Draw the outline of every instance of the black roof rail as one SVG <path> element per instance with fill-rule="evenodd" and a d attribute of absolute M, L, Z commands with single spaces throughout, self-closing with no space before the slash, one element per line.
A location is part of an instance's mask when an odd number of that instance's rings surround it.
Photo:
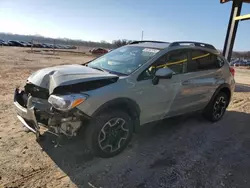
<path fill-rule="evenodd" d="M 183 44 L 189 44 L 194 46 L 207 48 L 215 50 L 217 50 L 213 45 L 199 42 L 189 41 L 179 41 L 175 42 L 172 42 L 169 46 L 169 47 L 180 46 Z"/>
<path fill-rule="evenodd" d="M 149 42 L 156 43 L 168 43 L 170 42 L 158 41 L 154 41 L 147 40 L 143 41 L 134 41 L 128 44 L 136 44 Z"/>

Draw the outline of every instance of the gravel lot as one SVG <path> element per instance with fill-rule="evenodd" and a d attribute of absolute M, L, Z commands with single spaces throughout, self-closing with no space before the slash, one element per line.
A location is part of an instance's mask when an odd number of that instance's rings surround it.
<path fill-rule="evenodd" d="M 237 88 L 227 112 L 221 121 L 213 124 L 205 120 L 198 114 L 169 119 L 157 125 L 145 127 L 139 134 L 134 135 L 132 142 L 122 154 L 110 159 L 93 158 L 85 152 L 84 142 L 80 139 L 62 140 L 62 147 L 55 148 L 53 143 L 54 137 L 45 133 L 46 139 L 37 144 L 35 137 L 32 133 L 25 133 L 15 115 L 12 102 L 14 88 L 18 85 L 23 85 L 26 79 L 31 73 L 40 68 L 59 64 L 82 63 L 87 61 L 93 57 L 80 54 L 65 52 L 55 53 L 43 52 L 29 53 L 27 49 L 21 48 L 0 47 L 0 167 L 0 187 L 74 187 L 117 188 L 124 187 L 128 188 L 187 187 L 193 188 L 197 187 L 250 187 L 250 70 L 236 69 Z"/>

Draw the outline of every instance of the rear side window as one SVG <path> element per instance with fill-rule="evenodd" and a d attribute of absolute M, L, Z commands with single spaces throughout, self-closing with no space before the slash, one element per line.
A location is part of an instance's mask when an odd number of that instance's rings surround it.
<path fill-rule="evenodd" d="M 193 72 L 207 70 L 215 69 L 220 68 L 223 64 L 224 63 L 223 60 L 216 55 L 205 51 L 199 50 L 193 50 L 192 49 L 191 54 L 190 62 L 188 62 L 188 67 L 187 65 L 188 72 Z"/>

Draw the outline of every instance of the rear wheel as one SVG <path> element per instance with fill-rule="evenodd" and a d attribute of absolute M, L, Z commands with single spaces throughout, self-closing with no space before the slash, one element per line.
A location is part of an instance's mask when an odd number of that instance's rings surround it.
<path fill-rule="evenodd" d="M 124 112 L 120 111 L 109 112 L 111 113 L 104 113 L 99 115 L 92 120 L 85 131 L 86 142 L 88 149 L 90 149 L 91 153 L 97 156 L 107 158 L 112 157 L 118 154 L 124 150 L 130 141 L 132 137 L 133 131 L 133 124 L 132 120 L 128 114 Z"/>
<path fill-rule="evenodd" d="M 219 92 L 215 98 L 209 104 L 205 110 L 204 115 L 209 121 L 214 122 L 219 121 L 223 116 L 229 103 L 229 97 L 223 92 Z"/>

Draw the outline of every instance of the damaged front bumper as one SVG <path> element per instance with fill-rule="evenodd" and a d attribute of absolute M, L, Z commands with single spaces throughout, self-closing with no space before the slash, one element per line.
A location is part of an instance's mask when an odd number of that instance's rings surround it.
<path fill-rule="evenodd" d="M 40 134 L 40 128 L 37 121 L 35 114 L 34 107 L 32 103 L 32 96 L 28 96 L 27 101 L 26 107 L 25 107 L 20 104 L 19 103 L 17 99 L 23 97 L 22 94 L 19 89 L 17 89 L 15 90 L 14 99 L 14 103 L 17 114 L 17 117 L 25 127 L 31 131 L 36 134 L 37 138 Z"/>
<path fill-rule="evenodd" d="M 42 126 L 46 129 L 46 132 L 53 134 L 59 137 L 61 133 L 69 137 L 76 136 L 76 133 L 83 123 L 87 123 L 89 120 L 91 118 L 76 108 L 68 112 L 61 112 L 54 109 L 46 104 L 46 101 L 40 101 L 28 94 L 16 88 L 14 96 L 14 104 L 17 115 L 18 118 L 25 127 L 31 131 L 36 134 L 37 140 L 39 140 L 40 134 L 40 126 Z"/>

